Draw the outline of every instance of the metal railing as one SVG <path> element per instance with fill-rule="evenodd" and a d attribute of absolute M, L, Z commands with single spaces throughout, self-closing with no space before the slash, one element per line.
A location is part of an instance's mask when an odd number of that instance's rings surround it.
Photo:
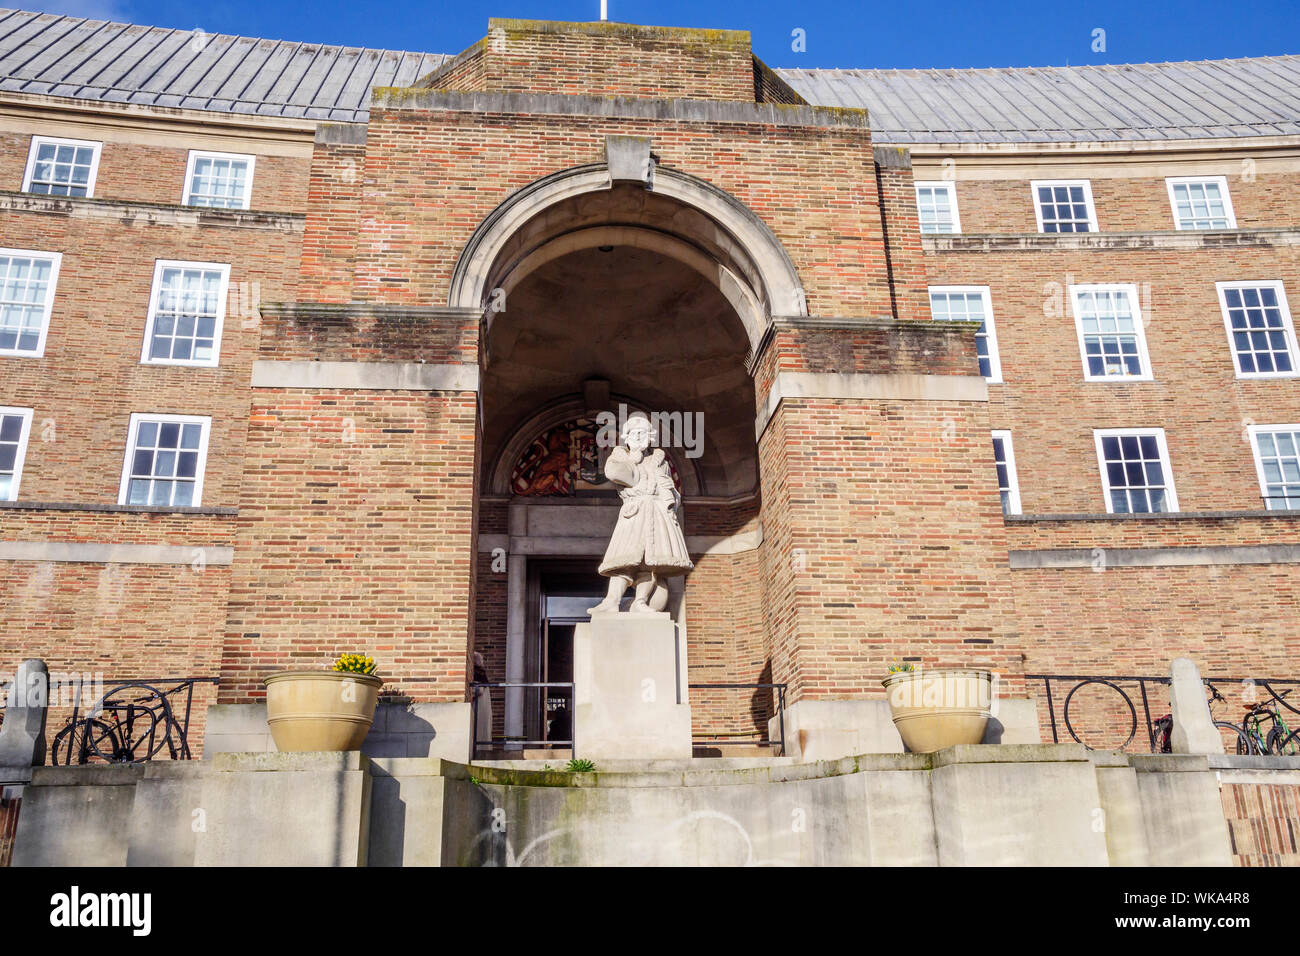
<path fill-rule="evenodd" d="M 514 681 L 484 682 L 475 681 L 469 684 L 471 709 L 472 759 L 477 759 L 484 750 L 521 750 L 529 748 L 569 749 L 573 758 L 578 756 L 573 718 L 574 682 L 536 682 Z M 524 735 L 494 734 L 490 728 L 486 738 L 479 735 L 480 690 L 489 697 L 495 688 L 503 691 L 532 689 L 537 690 L 559 689 L 568 691 L 569 728 L 567 737 L 551 737 L 547 731 L 546 696 L 533 705 L 539 710 L 538 722 L 542 729 L 541 738 L 530 738 Z M 785 736 L 784 715 L 787 685 L 783 683 L 703 683 L 689 685 L 689 690 L 762 690 L 775 691 L 779 739 L 718 739 L 718 735 L 703 735 L 709 739 L 695 738 L 692 742 L 694 748 L 734 746 L 768 747 L 778 750 L 780 755 L 785 755 Z"/>
<path fill-rule="evenodd" d="M 570 682 L 533 682 L 504 681 L 500 682 L 473 682 L 469 684 L 471 709 L 472 759 L 477 759 L 481 748 L 506 749 L 542 748 L 559 749 L 569 749 L 573 757 L 577 756 L 573 723 L 572 705 L 574 684 Z M 491 691 L 498 688 L 503 690 L 518 689 L 567 689 L 569 705 L 569 733 L 567 738 L 550 738 L 547 733 L 547 719 L 545 709 L 546 697 L 541 698 L 539 720 L 542 731 L 541 739 L 531 739 L 524 736 L 498 735 L 492 734 L 489 727 L 489 737 L 481 740 L 478 732 L 479 690 L 483 690 L 491 703 Z"/>
<path fill-rule="evenodd" d="M 1076 705 L 1075 696 L 1086 687 L 1104 687 L 1116 694 L 1124 707 L 1119 711 L 1120 733 L 1127 724 L 1127 737 L 1120 746 L 1103 748 L 1125 750 L 1139 734 L 1139 703 L 1141 708 L 1141 722 L 1146 744 L 1152 753 L 1160 752 L 1161 747 L 1157 737 L 1157 719 L 1152 714 L 1151 699 L 1156 688 L 1170 686 L 1170 677 L 1126 675 L 1066 675 L 1026 674 L 1026 682 L 1042 681 L 1053 743 L 1060 743 L 1062 727 L 1072 740 L 1090 749 L 1104 749 L 1089 744 L 1081 737 L 1071 716 L 1071 706 Z M 1203 678 L 1203 683 L 1213 692 L 1216 686 L 1236 685 L 1260 689 L 1285 709 L 1300 716 L 1300 711 L 1282 698 L 1286 695 L 1274 689 L 1274 685 L 1300 685 L 1300 680 L 1273 678 L 1266 679 L 1217 677 Z M 1131 694 L 1137 694 L 1137 704 Z"/>
<path fill-rule="evenodd" d="M 750 735 L 737 735 L 743 739 L 722 739 L 720 734 L 703 734 L 693 738 L 693 747 L 697 749 L 713 747 L 738 746 L 763 747 L 779 749 L 781 757 L 785 755 L 785 736 L 784 715 L 787 684 L 781 683 L 698 683 L 689 685 L 689 690 L 774 690 L 776 694 L 776 712 L 773 716 L 778 718 L 779 739 L 774 740 L 769 738 L 754 740 Z"/>
<path fill-rule="evenodd" d="M 99 761 L 110 763 L 140 763 L 152 760 L 166 750 L 169 760 L 192 760 L 188 736 L 195 686 L 201 684 L 218 685 L 218 678 L 190 677 L 140 679 L 117 682 L 88 705 L 83 701 L 81 684 L 76 685 L 72 715 L 55 736 L 51 748 L 51 764 L 58 765 L 84 764 Z"/>

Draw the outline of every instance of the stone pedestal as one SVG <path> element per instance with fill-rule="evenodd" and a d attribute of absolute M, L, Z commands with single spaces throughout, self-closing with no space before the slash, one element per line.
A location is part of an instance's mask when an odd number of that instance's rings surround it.
<path fill-rule="evenodd" d="M 662 759 L 691 758 L 691 714 L 680 679 L 676 626 L 667 613 L 608 613 L 593 616 L 591 622 L 577 625 L 574 638 L 574 730 L 575 756 L 598 762 L 602 759 Z"/>

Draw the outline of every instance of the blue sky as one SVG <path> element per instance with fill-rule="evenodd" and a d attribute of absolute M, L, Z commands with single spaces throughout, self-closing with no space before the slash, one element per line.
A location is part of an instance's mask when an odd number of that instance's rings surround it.
<path fill-rule="evenodd" d="M 1015 0 L 989 3 L 936 0 L 927 3 L 737 0 L 609 0 L 611 20 L 645 24 L 748 29 L 756 53 L 771 65 L 781 67 L 966 67 L 1064 65 L 1216 58 L 1300 53 L 1300 0 L 1216 0 L 1070 2 Z M 202 5 L 131 0 L 53 0 L 24 8 L 170 27 L 312 42 L 456 53 L 485 34 L 489 16 L 560 20 L 598 20 L 599 0 L 463 0 L 455 3 L 379 0 L 213 0 Z M 793 50 L 793 31 L 804 30 L 806 50 Z M 1104 51 L 1093 49 L 1104 38 Z"/>

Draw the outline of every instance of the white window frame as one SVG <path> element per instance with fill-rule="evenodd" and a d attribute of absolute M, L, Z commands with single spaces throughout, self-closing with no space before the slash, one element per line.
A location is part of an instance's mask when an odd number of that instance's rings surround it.
<path fill-rule="evenodd" d="M 201 424 L 201 431 L 192 505 L 184 506 L 169 506 L 135 505 L 131 507 L 201 507 L 203 486 L 206 472 L 206 464 L 212 420 L 211 416 L 182 415 L 158 413 L 132 413 L 129 421 L 125 452 L 120 483 L 118 505 L 129 505 L 129 488 L 132 461 L 134 456 L 138 425 L 141 420 L 167 423 L 172 422 L 182 424 Z"/>
<path fill-rule="evenodd" d="M 970 294 L 977 293 L 981 296 L 985 317 L 984 323 L 989 350 L 990 374 L 985 380 L 988 384 L 1003 384 L 1004 382 L 992 305 L 990 287 L 984 286 L 944 285 L 946 286 L 930 286 L 927 290 L 927 299 L 932 300 L 933 294 Z"/>
<path fill-rule="evenodd" d="M 1261 501 L 1265 503 L 1263 508 L 1268 509 L 1267 484 L 1257 437 L 1258 433 L 1279 432 L 1300 432 L 1300 424 L 1264 424 L 1260 425 L 1250 425 L 1247 429 L 1259 483 Z M 1274 509 L 1274 510 L 1298 512 L 1298 509 Z"/>
<path fill-rule="evenodd" d="M 1070 179 L 1068 180 L 1035 180 L 1030 182 L 1031 194 L 1038 232 L 1049 235 L 1077 235 L 1081 233 L 1045 232 L 1042 210 L 1038 195 L 1039 187 L 1074 186 L 1082 186 L 1088 215 L 1089 233 L 1099 232 L 1096 210 L 1091 190 L 1090 179 Z"/>
<path fill-rule="evenodd" d="M 85 197 L 65 196 L 50 196 L 57 199 L 93 198 L 103 142 L 34 135 L 32 135 L 22 185 L 22 192 L 28 192 L 31 186 L 39 144 L 67 145 L 77 147 L 89 147 L 93 149 L 93 158 L 86 186 L 87 192 Z"/>
<path fill-rule="evenodd" d="M 1300 352 L 1283 282 L 1279 280 L 1235 280 L 1215 283 L 1230 353 L 1236 379 L 1282 379 L 1300 377 Z M 1285 372 L 1242 372 L 1234 340 L 1226 293 L 1228 289 L 1266 288 L 1271 287 L 1276 291 L 1286 340 L 1292 363 L 1292 370 Z"/>
<path fill-rule="evenodd" d="M 21 407 L 0 407 L 0 416 L 16 415 L 22 418 L 22 426 L 16 450 L 13 475 L 8 497 L 0 500 L 16 501 L 21 480 L 29 438 L 34 409 Z"/>
<path fill-rule="evenodd" d="M 1163 514 L 1176 513 L 1180 510 L 1177 497 L 1164 428 L 1145 427 L 1139 428 L 1093 429 L 1093 436 L 1107 514 L 1115 514 L 1102 443 L 1102 439 L 1108 437 L 1143 436 L 1152 435 L 1156 436 L 1161 465 L 1166 478 L 1165 491 L 1169 506 L 1164 512 L 1147 512 L 1147 514 Z"/>
<path fill-rule="evenodd" d="M 945 180 L 937 181 L 914 181 L 914 199 L 918 205 L 918 227 L 919 225 L 919 199 L 915 191 L 923 187 L 932 188 L 943 188 L 947 190 L 952 212 L 953 226 L 951 233 L 920 233 L 924 235 L 950 235 L 962 233 L 955 181 Z"/>
<path fill-rule="evenodd" d="M 1085 382 L 1128 383 L 1154 381 L 1153 369 L 1145 337 L 1145 324 L 1137 285 L 1130 283 L 1089 283 L 1069 286 L 1068 292 L 1076 330 L 1076 336 Z M 1077 303 L 1080 294 L 1100 291 L 1113 292 L 1122 291 L 1128 296 L 1135 320 L 1134 325 L 1141 371 L 1140 375 L 1094 375 L 1090 373 L 1081 313 Z"/>
<path fill-rule="evenodd" d="M 1190 226 L 1183 226 L 1179 221 L 1174 189 L 1175 185 L 1184 184 L 1215 182 L 1219 187 L 1223 198 L 1225 215 L 1228 221 L 1227 229 L 1237 229 L 1237 224 L 1226 177 L 1222 176 L 1178 176 L 1165 179 L 1172 214 L 1176 230 L 1185 231 L 1209 231 Z"/>
<path fill-rule="evenodd" d="M 36 349 L 31 351 L 17 349 L 0 348 L 0 356 L 15 357 L 40 358 L 44 356 L 47 336 L 50 324 L 62 257 L 61 253 L 9 248 L 0 248 L 0 257 L 14 257 L 46 258 L 52 261 L 51 272 L 44 305 L 43 319 Z"/>
<path fill-rule="evenodd" d="M 250 208 L 256 157 L 251 154 L 241 154 L 200 150 L 189 150 L 183 188 L 182 205 L 191 205 L 192 189 L 195 164 L 200 159 L 223 159 L 247 162 L 247 170 L 244 193 L 239 207 L 230 207 L 201 206 L 197 208 L 213 209 L 234 208 L 246 210 Z"/>
<path fill-rule="evenodd" d="M 1005 514 L 1016 515 L 1022 514 L 1022 508 L 1017 470 L 1015 460 L 1011 430 L 991 430 L 992 439 L 1002 441 L 1005 455 L 1008 480 L 1008 510 Z"/>
<path fill-rule="evenodd" d="M 151 287 L 144 338 L 141 353 L 141 364 L 155 365 L 199 367 L 219 367 L 223 327 L 226 315 L 230 273 L 230 264 L 221 263 L 169 260 L 156 260 Z M 169 268 L 219 270 L 221 274 L 213 341 L 213 354 L 210 360 L 152 358 L 150 354 L 158 301 L 159 287 L 162 272 Z"/>

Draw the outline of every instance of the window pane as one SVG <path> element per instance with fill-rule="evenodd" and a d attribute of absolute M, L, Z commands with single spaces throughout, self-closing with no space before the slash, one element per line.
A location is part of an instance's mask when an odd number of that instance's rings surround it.
<path fill-rule="evenodd" d="M 248 161 L 244 159 L 197 157 L 194 162 L 189 188 L 188 203 L 192 205 L 219 208 L 246 208 L 245 197 L 247 181 Z"/>
<path fill-rule="evenodd" d="M 154 296 L 154 312 L 151 328 L 150 357 L 167 361 L 215 361 L 215 339 L 220 303 L 219 290 L 222 279 L 221 270 L 182 267 L 167 267 L 160 271 Z"/>
<path fill-rule="evenodd" d="M 1139 513 L 1168 511 L 1169 507 L 1165 469 L 1160 457 L 1158 435 L 1154 432 L 1134 435 L 1102 436 L 1100 441 L 1104 466 L 1106 489 L 1116 513 Z"/>
<path fill-rule="evenodd" d="M 42 194 L 83 197 L 88 195 L 88 187 L 95 166 L 95 150 L 91 147 L 72 144 L 58 144 L 36 139 L 35 154 L 29 186 L 29 192 Z"/>
<path fill-rule="evenodd" d="M 50 284 L 54 260 L 35 256 L 1 255 L 0 260 L 0 348 L 20 352 L 35 352 L 48 318 L 47 307 L 52 291 Z"/>
<path fill-rule="evenodd" d="M 199 477 L 199 450 L 202 439 L 202 425 L 196 422 L 153 421 L 142 420 L 138 423 L 136 443 L 131 455 L 131 480 L 128 491 L 128 501 L 133 504 L 170 505 L 189 505 L 193 503 L 195 485 Z M 191 450 L 178 450 L 183 447 Z"/>
<path fill-rule="evenodd" d="M 1271 510 L 1300 510 L 1300 432 L 1283 429 L 1257 432 L 1255 438 L 1255 448 L 1263 478 L 1265 507 Z"/>
<path fill-rule="evenodd" d="M 1084 186 L 1080 184 L 1062 184 L 1051 186 L 1040 186 L 1037 190 L 1039 210 L 1043 232 L 1087 232 L 1090 228 L 1088 203 L 1086 199 Z"/>
<path fill-rule="evenodd" d="M 1233 333 L 1231 339 L 1239 373 L 1244 374 L 1289 373 L 1295 368 L 1285 317 L 1276 287 L 1271 285 L 1225 288 L 1224 293 L 1224 304 L 1227 322 Z"/>

